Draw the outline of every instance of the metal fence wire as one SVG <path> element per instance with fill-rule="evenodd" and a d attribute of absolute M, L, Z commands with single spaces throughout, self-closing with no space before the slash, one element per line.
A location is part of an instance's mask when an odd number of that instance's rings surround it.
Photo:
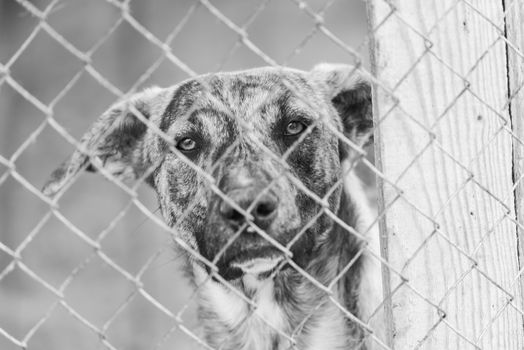
<path fill-rule="evenodd" d="M 524 59 L 520 20 L 524 18 L 524 1 L 480 0 L 413 1 L 373 0 L 357 3 L 369 13 L 368 29 L 355 45 L 329 27 L 330 10 L 343 1 L 279 0 L 307 20 L 297 44 L 284 43 L 283 57 L 274 58 L 253 38 L 252 29 L 276 1 L 257 1 L 242 21 L 223 9 L 221 1 L 199 0 L 185 2 L 184 13 L 177 13 L 170 32 L 159 35 L 133 12 L 133 6 L 152 7 L 155 2 L 105 0 L 103 13 L 117 14 L 109 28 L 95 30 L 98 40 L 87 49 L 81 48 L 51 18 L 73 6 L 64 1 L 5 0 L 4 8 L 16 5 L 19 18 L 32 18 L 16 51 L 0 57 L 0 93 L 8 91 L 41 118 L 10 152 L 0 149 L 0 209 L 5 210 L 0 229 L 0 348 L 5 349 L 125 349 L 209 348 L 195 311 L 200 284 L 190 288 L 175 266 L 181 254 L 173 255 L 173 246 L 208 266 L 215 280 L 252 308 L 251 316 L 289 342 L 289 349 L 298 348 L 297 338 L 314 309 L 290 332 L 283 332 L 256 311 L 258 304 L 217 274 L 217 267 L 189 246 L 176 224 L 172 227 L 165 223 L 145 181 L 154 167 L 134 183 L 121 182 L 92 157 L 93 164 L 105 180 L 99 193 L 81 171 L 52 199 L 40 191 L 46 175 L 61 159 L 48 154 L 43 163 L 37 159 L 44 142 L 59 139 L 64 155 L 75 149 L 89 156 L 94 156 L 78 138 L 95 121 L 94 115 L 82 115 L 81 126 L 70 127 L 71 110 L 61 110 L 62 101 L 75 98 L 75 90 L 87 76 L 101 94 L 97 96 L 81 96 L 85 106 L 104 100 L 104 109 L 116 101 L 123 101 L 158 78 L 155 74 L 163 66 L 177 71 L 171 75 L 183 78 L 198 77 L 200 70 L 175 42 L 199 11 L 222 26 L 233 39 L 224 43 L 223 57 L 216 62 L 215 71 L 229 70 L 228 62 L 236 53 L 256 58 L 261 66 L 291 65 L 297 57 L 308 56 L 308 47 L 322 40 L 338 50 L 337 60 L 350 63 L 373 84 L 374 149 L 363 149 L 326 123 L 357 155 L 349 171 L 363 176 L 370 202 L 378 202 L 373 223 L 364 233 L 344 223 L 312 190 L 289 172 L 282 175 L 323 208 L 313 219 L 326 215 L 352 235 L 367 242 L 380 227 L 380 251 L 364 243 L 355 256 L 368 255 L 382 270 L 381 297 L 369 319 L 360 319 L 335 298 L 334 286 L 359 259 L 353 259 L 328 286 L 318 281 L 292 261 L 291 247 L 307 227 L 285 246 L 254 225 L 255 232 L 285 254 L 287 264 L 307 278 L 336 310 L 363 329 L 364 339 L 356 348 L 394 349 L 524 349 L 523 256 L 523 183 L 524 125 L 521 114 Z M 111 44 L 123 25 L 133 29 L 138 40 L 147 42 L 149 51 L 160 53 L 132 75 L 134 81 L 121 88 L 96 62 L 98 53 Z M 46 68 L 31 47 L 44 34 L 54 49 L 75 58 L 75 73 L 48 95 L 30 85 L 26 76 L 12 73 L 28 54 L 44 77 Z M 213 175 L 195 165 L 179 151 L 171 139 L 131 105 L 131 112 L 168 144 L 169 150 L 195 170 L 221 198 L 247 217 L 251 216 L 217 187 Z M 261 142 L 254 140 L 264 154 L 285 167 L 287 155 L 300 146 L 299 138 L 284 155 L 275 154 Z M 2 115 L 0 134 L 7 139 L 11 132 L 8 121 L 25 115 Z M 108 191 L 119 207 L 97 201 Z M 242 234 L 240 228 L 220 251 L 219 256 Z M 178 221 L 189 215 L 200 198 L 196 198 Z M 73 210 L 77 206 L 89 207 L 89 216 Z M 378 317 L 384 317 L 383 329 L 374 329 Z M 23 205 L 14 205 L 18 197 L 26 198 Z M 282 76 L 287 87 L 294 91 L 295 87 Z M 368 66 L 367 47 L 373 48 Z M 302 96 L 304 105 L 311 106 L 307 96 Z M 193 45 L 211 45 L 194 39 Z M 133 60 L 136 51 L 123 58 Z M 15 220 L 27 225 L 6 224 Z M 9 231 L 22 226 L 25 232 Z M 378 196 L 373 194 L 377 178 Z"/>

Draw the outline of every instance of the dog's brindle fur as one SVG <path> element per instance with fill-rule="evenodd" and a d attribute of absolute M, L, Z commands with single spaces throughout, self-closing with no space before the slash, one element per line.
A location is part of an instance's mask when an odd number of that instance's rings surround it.
<path fill-rule="evenodd" d="M 241 269 L 235 264 L 278 259 L 281 252 L 252 230 L 244 230 L 221 256 L 216 256 L 245 220 L 208 182 L 183 160 L 180 154 L 211 175 L 219 189 L 239 206 L 254 213 L 251 225 L 255 225 L 284 246 L 322 209 L 322 205 L 305 193 L 290 177 L 298 179 L 311 191 L 322 198 L 335 186 L 327 201 L 327 207 L 348 225 L 361 232 L 369 228 L 366 199 L 355 176 L 344 174 L 356 153 L 332 131 L 336 129 L 360 147 L 367 141 L 371 128 L 371 87 L 352 66 L 322 64 L 307 72 L 283 68 L 264 68 L 238 72 L 203 75 L 167 89 L 155 88 L 144 91 L 113 107 L 96 122 L 80 143 L 90 156 L 78 150 L 54 173 L 43 193 L 54 195 L 82 169 L 94 170 L 101 168 L 118 178 L 144 178 L 156 191 L 164 218 L 189 245 L 211 262 L 215 259 L 219 274 L 258 305 L 255 310 L 215 278 L 209 278 L 211 270 L 187 254 L 187 270 L 191 280 L 198 288 L 200 316 L 208 345 L 222 349 L 287 349 L 292 345 L 283 334 L 294 335 L 297 349 L 370 349 L 371 345 L 363 339 L 365 332 L 330 300 L 329 296 L 288 264 L 275 272 L 272 266 L 258 275 Z M 326 287 L 359 252 L 363 243 L 323 213 L 290 248 L 294 263 Z M 357 259 L 336 285 L 333 296 L 352 314 L 366 321 L 373 308 L 379 304 L 372 299 L 380 292 L 380 275 L 376 267 L 371 269 L 365 253 Z M 168 141 L 157 135 L 159 129 L 166 134 L 181 152 L 174 152 Z M 149 128 L 134 115 L 138 111 L 158 129 Z M 283 163 L 270 155 L 267 149 L 280 158 L 290 147 L 294 147 Z M 300 128 L 297 135 L 287 132 L 290 125 Z"/>

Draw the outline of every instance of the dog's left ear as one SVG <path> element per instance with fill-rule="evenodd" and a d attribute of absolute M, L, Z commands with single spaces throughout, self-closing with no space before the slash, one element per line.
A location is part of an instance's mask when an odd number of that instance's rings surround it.
<path fill-rule="evenodd" d="M 123 101 L 114 105 L 101 116 L 91 127 L 82 138 L 80 142 L 81 149 L 75 150 L 72 155 L 53 172 L 42 191 L 45 195 L 50 196 L 54 195 L 70 182 L 75 175 L 82 170 L 94 172 L 98 169 L 102 168 L 111 175 L 121 180 L 138 178 L 147 170 L 150 165 L 144 150 L 144 138 L 148 129 L 147 124 L 143 122 L 144 118 L 151 122 L 150 116 L 159 110 L 161 96 L 166 90 L 159 88 L 151 88 L 134 95 Z"/>
<path fill-rule="evenodd" d="M 353 66 L 344 64 L 319 64 L 312 69 L 311 74 L 313 80 L 320 84 L 328 98 L 331 102 L 338 113 L 342 122 L 345 136 L 360 147 L 364 146 L 372 141 L 373 118 L 372 115 L 372 92 L 371 85 L 368 80 L 364 78 L 361 71 Z"/>

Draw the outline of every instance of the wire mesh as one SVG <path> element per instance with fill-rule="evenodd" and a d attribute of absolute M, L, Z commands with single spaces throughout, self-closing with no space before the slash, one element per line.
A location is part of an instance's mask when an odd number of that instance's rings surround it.
<path fill-rule="evenodd" d="M 3 207 L 16 198 L 14 188 L 30 197 L 23 203 L 38 202 L 36 209 L 16 207 L 24 232 L 14 239 L 10 231 L 16 225 L 4 225 L 6 234 L 0 237 L 0 288 L 5 304 L 0 313 L 1 348 L 101 348 L 106 349 L 227 348 L 233 334 L 216 347 L 211 346 L 197 316 L 199 295 L 208 283 L 218 283 L 250 310 L 247 322 L 271 331 L 283 340 L 281 348 L 307 348 L 308 344 L 299 342 L 311 318 L 327 304 L 363 333 L 355 348 L 432 348 L 444 342 L 449 349 L 521 349 L 524 318 L 522 295 L 523 268 L 518 255 L 522 220 L 518 202 L 522 176 L 513 164 L 512 152 L 524 146 L 516 127 L 518 117 L 511 113 L 524 81 L 508 79 L 503 102 L 486 97 L 498 86 L 482 86 L 476 75 L 490 76 L 485 65 L 491 52 L 503 49 L 507 56 L 520 62 L 523 58 L 518 39 L 507 34 L 507 17 L 522 10 L 522 0 L 499 4 L 504 13 L 494 18 L 484 12 L 486 6 L 465 0 L 443 2 L 421 28 L 398 2 L 376 0 L 341 8 L 364 10 L 367 4 L 374 17 L 366 32 L 351 44 L 329 24 L 338 1 L 282 1 L 272 10 L 273 0 L 260 1 L 243 13 L 230 10 L 242 5 L 223 6 L 220 2 L 202 0 L 187 2 L 177 14 L 171 29 L 161 34 L 153 20 L 144 25 L 137 10 L 155 6 L 138 2 L 109 0 L 98 2 L 108 27 L 97 31 L 90 45 L 74 43 L 56 20 L 72 5 L 56 0 L 42 2 L 6 1 L 33 20 L 15 51 L 0 59 L 0 84 L 42 116 L 18 146 L 0 153 L 0 189 L 11 191 L 2 200 Z M 88 105 L 101 98 L 98 114 L 115 100 L 125 101 L 150 82 L 194 77 L 207 89 L 213 89 L 198 75 L 203 68 L 192 66 L 202 61 L 184 52 L 188 47 L 177 47 L 177 40 L 188 31 L 187 43 L 206 49 L 211 43 L 191 36 L 195 16 L 206 16 L 204 20 L 217 22 L 228 39 L 220 43 L 221 57 L 214 60 L 211 71 L 229 70 L 234 55 L 250 56 L 259 65 L 273 66 L 310 64 L 307 49 L 330 46 L 336 60 L 353 63 L 357 72 L 372 82 L 375 94 L 375 142 L 381 157 L 392 154 L 396 147 L 387 136 L 399 118 L 425 136 L 416 140 L 415 151 L 400 156 L 397 169 L 391 171 L 383 157 L 375 167 L 372 155 L 324 120 L 317 120 L 281 155 L 256 138 L 251 139 L 263 155 L 286 170 L 279 174 L 322 208 L 284 245 L 254 223 L 251 211 L 271 185 L 262 190 L 246 210 L 221 189 L 213 175 L 214 168 L 199 168 L 177 148 L 175 142 L 137 107 L 126 103 L 125 107 L 168 145 L 169 152 L 198 174 L 216 196 L 242 214 L 246 219 L 210 262 L 188 240 L 181 225 L 164 220 L 145 182 L 165 159 L 161 158 L 130 185 L 111 173 L 79 137 L 94 121 L 86 115 L 81 127 L 70 124 L 72 110 L 61 110 L 62 101 L 75 98 L 75 90 L 87 77 L 101 95 L 80 97 Z M 284 255 L 273 276 L 289 265 L 316 289 L 322 298 L 290 329 L 283 330 L 258 309 L 257 300 L 243 293 L 218 273 L 217 262 L 249 227 Z M 378 178 L 380 198 L 375 218 L 366 229 L 358 231 L 329 209 L 329 196 L 343 185 L 339 181 L 320 197 L 288 169 L 288 158 L 318 126 L 326 127 L 357 155 L 344 176 L 356 171 L 367 185 L 368 200 L 376 201 L 374 177 Z M 333 278 L 325 285 L 294 261 L 292 247 L 323 214 L 363 244 Z M 40 168 L 52 169 L 53 164 L 40 164 L 34 146 L 59 137 L 61 153 L 77 150 L 90 157 L 92 166 L 108 181 L 91 183 L 79 171 L 55 197 L 48 197 L 41 192 L 42 174 Z M 374 310 L 367 320 L 349 310 L 337 294 L 337 286 L 364 254 L 383 268 L 384 296 L 368 306 Z M 61 78 L 55 91 L 43 92 L 29 85 L 30 80 L 16 69 L 43 34 L 55 51 L 73 58 L 67 78 Z M 400 69 L 393 78 L 381 74 L 380 67 L 368 68 L 366 50 L 380 39 L 381 31 L 390 31 L 392 22 L 399 28 L 399 36 L 406 41 L 406 32 L 420 40 L 420 50 L 413 53 L 406 70 Z M 435 72 L 444 70 L 453 77 L 454 88 L 444 100 L 435 100 L 437 113 L 421 117 L 411 112 L 408 99 L 402 92 L 429 59 Z M 257 22 L 266 12 L 282 11 L 281 6 L 289 6 L 288 13 L 299 14 L 304 22 L 295 45 L 284 43 L 278 58 L 267 52 L 263 38 L 254 39 Z M 98 65 L 98 55 L 106 48 L 119 44 L 112 41 L 123 26 L 133 31 L 132 45 L 141 40 L 149 62 L 130 74 L 121 61 L 113 64 L 124 72 L 125 84 L 113 82 L 110 71 Z M 471 17 L 460 23 L 466 32 L 469 21 L 481 21 L 487 38 L 464 66 L 454 67 L 438 34 L 451 22 L 456 24 L 464 13 Z M 486 115 L 474 116 L 489 123 L 490 128 L 465 158 L 448 145 L 447 139 L 464 135 L 442 135 L 443 125 L 460 126 L 456 116 L 466 96 Z M 437 155 L 447 171 L 442 177 L 453 175 L 458 179 L 441 192 L 437 202 L 425 206 L 424 199 L 405 179 L 422 166 L 428 154 Z M 420 242 L 403 257 L 392 244 L 395 228 L 390 227 L 399 207 L 410 213 L 412 222 L 420 222 Z M 440 286 L 413 272 L 414 267 L 427 268 L 419 259 L 436 244 L 448 257 L 431 263 L 450 268 L 441 260 L 450 260 L 455 270 L 442 272 L 446 279 Z M 483 158 L 493 148 L 505 154 L 500 158 L 511 171 L 510 188 L 486 180 L 478 171 L 484 171 L 495 177 L 508 175 L 491 171 Z M 189 287 L 172 262 L 187 256 L 208 268 L 209 276 Z M 479 230 L 473 234 L 449 232 L 450 213 L 479 224 L 463 225 Z M 462 308 L 460 296 L 475 288 L 487 291 L 488 301 L 477 300 Z M 190 216 L 200 200 L 197 195 L 175 221 L 182 222 Z M 381 251 L 371 248 L 370 237 L 381 223 Z M 491 216 L 481 219 L 463 198 L 472 192 L 478 212 Z M 116 202 L 97 215 L 98 197 Z M 280 81 L 290 90 L 298 94 L 300 90 L 283 74 Z M 424 307 L 410 318 L 406 300 Z M 237 118 L 233 120 L 248 134 L 251 126 Z M 75 206 L 90 207 L 89 215 L 72 210 Z M 397 343 L 406 334 L 416 335 L 409 343 Z M 72 262 L 59 259 L 71 250 L 75 258 Z M 376 320 L 385 315 L 384 329 L 376 329 Z M 125 55 L 124 62 L 144 53 L 135 51 Z M 300 96 L 305 106 L 316 109 L 307 96 Z M 103 186 L 94 196 L 85 187 Z M 499 266 L 485 264 L 491 253 Z M 381 54 L 379 45 L 371 58 L 372 62 Z M 491 343 L 498 333 L 505 342 Z M 51 246 L 57 234 L 62 246 Z M 235 151 L 236 140 L 223 154 Z M 503 256 L 506 251 L 515 251 L 517 256 Z M 181 253 L 173 258 L 172 245 Z M 477 208 L 483 204 L 490 208 L 484 212 Z M 5 136 L 10 124 L 4 121 Z M 140 240 L 134 234 L 145 233 Z M 238 13 L 248 14 L 238 20 Z"/>

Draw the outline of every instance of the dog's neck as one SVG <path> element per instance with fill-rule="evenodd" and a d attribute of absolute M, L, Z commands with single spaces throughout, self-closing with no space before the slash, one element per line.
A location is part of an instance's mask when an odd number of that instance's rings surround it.
<path fill-rule="evenodd" d="M 274 278 L 260 281 L 253 276 L 247 275 L 240 281 L 236 283 L 238 293 L 208 278 L 204 271 L 197 267 L 195 271 L 195 281 L 198 286 L 200 319 L 202 320 L 207 341 L 213 348 L 228 349 L 272 350 L 289 349 L 293 343 L 288 336 L 292 335 L 297 348 L 310 350 L 317 349 L 348 349 L 360 344 L 361 330 L 355 323 L 350 321 L 331 299 L 335 299 L 352 314 L 358 317 L 359 313 L 358 306 L 355 302 L 360 280 L 360 262 L 357 258 L 350 269 L 341 275 L 330 296 L 312 283 L 307 277 L 291 268 L 280 271 Z M 331 283 L 358 252 L 359 246 L 356 238 L 338 225 L 334 225 L 327 239 L 316 249 L 313 261 L 305 270 L 311 277 L 325 286 Z M 357 225 L 357 209 L 348 200 L 347 195 L 343 194 L 338 215 L 350 226 Z M 257 305 L 256 310 L 237 294 L 242 293 Z"/>

